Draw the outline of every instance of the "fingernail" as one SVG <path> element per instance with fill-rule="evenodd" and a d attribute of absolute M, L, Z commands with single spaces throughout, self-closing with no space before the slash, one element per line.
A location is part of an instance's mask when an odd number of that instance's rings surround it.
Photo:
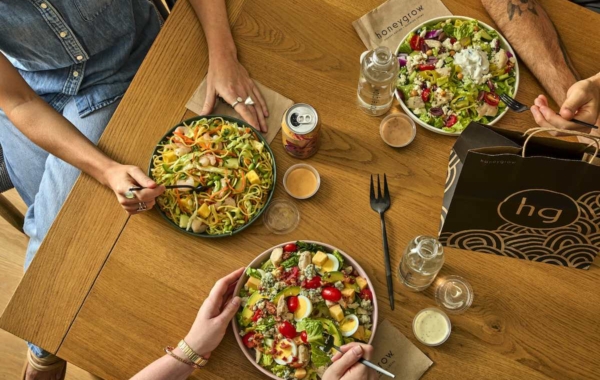
<path fill-rule="evenodd" d="M 357 346 L 353 348 L 352 351 L 356 356 L 362 356 L 362 353 L 363 351 L 361 346 Z"/>
<path fill-rule="evenodd" d="M 241 299 L 239 297 L 235 297 L 231 300 L 231 304 L 234 306 L 239 306 L 240 304 Z"/>

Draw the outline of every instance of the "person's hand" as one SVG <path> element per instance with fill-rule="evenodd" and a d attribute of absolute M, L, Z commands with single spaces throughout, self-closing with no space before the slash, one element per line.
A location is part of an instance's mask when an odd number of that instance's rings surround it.
<path fill-rule="evenodd" d="M 596 125 L 600 125 L 600 78 L 598 76 L 577 82 L 567 91 L 567 98 L 561 107 L 559 114 L 556 114 L 553 110 L 549 108 L 547 98 L 543 95 L 538 96 L 534 102 L 534 106 L 531 107 L 531 111 L 537 124 L 545 128 L 556 128 L 590 133 L 591 129 L 569 121 L 573 118 Z"/>
<path fill-rule="evenodd" d="M 229 104 L 235 103 L 238 96 L 243 100 L 235 106 L 235 110 L 241 115 L 243 119 L 256 128 L 263 132 L 267 132 L 267 125 L 265 119 L 269 115 L 266 104 L 260 92 L 246 70 L 239 62 L 235 56 L 224 55 L 219 58 L 212 58 L 209 63 L 209 67 L 207 77 L 207 91 L 204 105 L 201 113 L 206 114 L 210 113 L 214 107 L 218 95 L 222 98 Z M 254 105 L 245 105 L 244 102 L 249 95 L 254 102 Z"/>
<path fill-rule="evenodd" d="M 115 164 L 107 168 L 104 174 L 105 182 L 115 193 L 119 202 L 125 211 L 131 215 L 137 214 L 140 203 L 144 202 L 148 210 L 154 206 L 156 197 L 162 194 L 165 190 L 164 186 L 158 186 L 153 180 L 146 176 L 144 172 L 139 168 L 135 166 Z M 147 189 L 132 192 L 136 196 L 132 199 L 128 199 L 125 195 L 131 187 L 139 187 L 137 186 L 147 187 Z"/>
<path fill-rule="evenodd" d="M 373 352 L 373 347 L 369 345 L 356 343 L 351 343 L 340 347 L 341 352 L 336 353 L 332 359 L 333 363 L 325 372 L 321 380 L 377 380 L 377 373 L 372 369 L 358 362 L 360 358 L 370 359 Z"/>
<path fill-rule="evenodd" d="M 228 325 L 236 313 L 242 300 L 236 296 L 232 298 L 231 297 L 238 280 L 243 273 L 245 268 L 240 268 L 217 281 L 210 293 L 203 303 L 191 328 L 184 340 L 196 353 L 208 360 L 212 351 L 217 348 L 224 336 Z"/>

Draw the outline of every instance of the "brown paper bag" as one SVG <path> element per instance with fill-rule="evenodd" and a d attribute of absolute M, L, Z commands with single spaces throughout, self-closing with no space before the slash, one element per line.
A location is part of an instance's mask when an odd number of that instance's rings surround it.
<path fill-rule="evenodd" d="M 427 20 L 438 17 L 450 15 L 452 14 L 440 0 L 388 0 L 380 6 L 366 14 L 359 19 L 353 22 L 353 25 L 367 49 L 372 50 L 379 46 L 386 46 L 394 52 L 401 42 L 411 29 Z"/>
<path fill-rule="evenodd" d="M 374 348 L 374 352 L 371 358 L 372 362 L 392 373 L 400 380 L 418 380 L 427 370 L 434 363 L 427 356 L 396 328 L 388 320 L 383 320 L 378 326 L 375 338 L 372 344 Z M 380 379 L 389 379 L 384 375 L 378 374 Z"/>
<path fill-rule="evenodd" d="M 266 119 L 268 128 L 268 132 L 263 134 L 266 140 L 271 143 L 281 128 L 281 123 L 284 112 L 295 102 L 274 91 L 256 81 L 254 82 L 261 92 L 266 103 L 270 116 Z M 201 114 L 206 96 L 206 77 L 187 103 L 185 107 L 198 114 Z M 242 120 L 240 115 L 228 104 L 218 100 L 212 112 L 214 114 L 231 116 Z"/>

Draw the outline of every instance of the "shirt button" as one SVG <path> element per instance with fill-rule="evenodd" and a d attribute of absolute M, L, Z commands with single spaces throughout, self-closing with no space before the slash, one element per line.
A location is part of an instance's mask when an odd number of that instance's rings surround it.
<path fill-rule="evenodd" d="M 74 77 L 78 77 L 79 76 L 79 72 L 78 71 L 74 71 L 73 74 Z"/>
<path fill-rule="evenodd" d="M 40 6 L 42 9 L 46 9 L 47 8 L 47 4 L 45 3 L 41 3 Z"/>
<path fill-rule="evenodd" d="M 80 61 L 84 58 L 80 55 L 75 58 L 79 61 Z"/>
<path fill-rule="evenodd" d="M 65 31 L 61 32 L 60 33 L 60 37 L 65 38 L 67 36 L 67 32 L 63 32 Z"/>

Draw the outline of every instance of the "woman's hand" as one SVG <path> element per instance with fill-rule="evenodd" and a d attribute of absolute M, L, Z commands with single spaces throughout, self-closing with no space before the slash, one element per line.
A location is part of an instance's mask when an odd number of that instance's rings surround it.
<path fill-rule="evenodd" d="M 580 131 L 586 133 L 590 133 L 591 129 L 569 121 L 573 118 L 596 125 L 600 125 L 600 73 L 594 77 L 579 81 L 569 88 L 567 94 L 567 98 L 561 107 L 559 115 L 549 108 L 547 98 L 543 95 L 538 96 L 534 103 L 535 105 L 531 107 L 531 111 L 537 124 L 545 128 L 555 128 Z"/>
<path fill-rule="evenodd" d="M 217 96 L 221 97 L 230 105 L 236 102 L 238 97 L 243 100 L 235 106 L 235 110 L 241 115 L 243 119 L 256 128 L 263 132 L 267 132 L 267 125 L 265 119 L 268 115 L 267 107 L 262 95 L 249 75 L 246 69 L 240 64 L 235 55 L 226 53 L 213 57 L 211 55 L 207 77 L 207 90 L 205 103 L 201 114 L 207 114 L 211 112 L 214 107 Z M 254 101 L 254 105 L 245 105 L 244 102 L 248 96 Z"/>
<path fill-rule="evenodd" d="M 124 165 L 116 163 L 106 169 L 103 175 L 105 179 L 106 185 L 110 187 L 115 193 L 119 202 L 127 213 L 133 215 L 139 212 L 140 203 L 145 203 L 147 210 L 151 209 L 155 204 L 155 199 L 165 191 L 165 187 L 161 185 L 159 186 L 151 179 L 145 175 L 143 171 L 136 166 Z M 147 189 L 133 192 L 135 196 L 133 199 L 126 198 L 125 195 L 131 187 L 139 187 L 137 186 L 147 187 Z"/>
<path fill-rule="evenodd" d="M 237 312 L 241 301 L 239 297 L 231 297 L 237 283 L 245 268 L 240 268 L 217 281 L 210 293 L 203 303 L 191 328 L 184 340 L 196 353 L 207 359 L 208 359 L 212 351 L 217 348 L 224 336 L 228 325 Z"/>
<path fill-rule="evenodd" d="M 362 357 L 369 360 L 373 352 L 373 347 L 369 345 L 356 343 L 351 343 L 340 347 L 341 352 L 336 353 L 332 359 L 333 363 L 324 373 L 322 380 L 377 380 L 377 373 L 372 369 L 357 362 Z"/>

